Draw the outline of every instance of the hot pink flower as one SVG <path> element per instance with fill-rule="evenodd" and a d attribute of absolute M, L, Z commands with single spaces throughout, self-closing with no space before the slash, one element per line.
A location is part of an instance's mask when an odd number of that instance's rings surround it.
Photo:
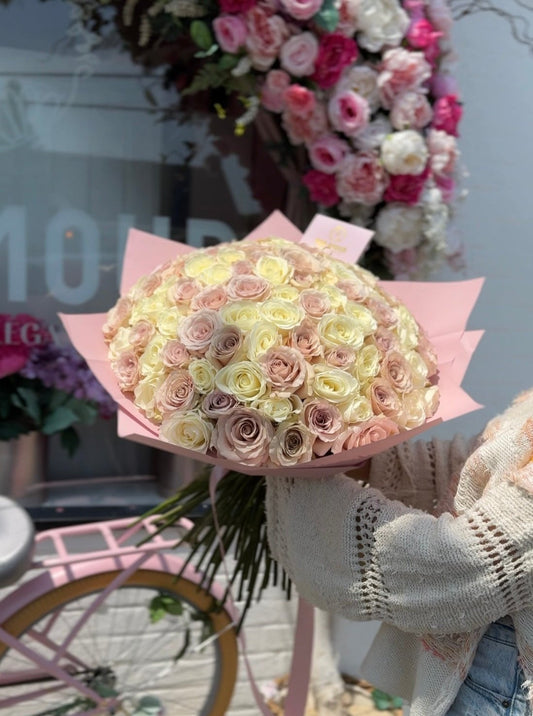
<path fill-rule="evenodd" d="M 346 37 L 340 33 L 327 33 L 321 37 L 315 72 L 312 77 L 320 87 L 326 89 L 335 85 L 338 81 L 344 69 L 355 61 L 358 55 L 358 47 L 354 40 Z"/>
<path fill-rule="evenodd" d="M 370 115 L 370 111 L 368 103 L 366 99 L 360 95 L 350 90 L 345 90 L 336 93 L 332 96 L 328 104 L 328 114 L 331 122 L 334 128 L 347 136 L 352 137 L 367 126 Z"/>
<path fill-rule="evenodd" d="M 28 360 L 30 349 L 28 346 L 21 345 L 13 346 L 8 346 L 2 345 L 0 348 L 0 379 L 12 374 L 16 373 L 22 369 Z"/>
<path fill-rule="evenodd" d="M 316 105 L 316 101 L 315 94 L 307 88 L 298 84 L 291 84 L 285 92 L 286 107 L 295 117 L 308 118 L 312 115 Z"/>
<path fill-rule="evenodd" d="M 240 48 L 244 46 L 247 35 L 247 30 L 245 22 L 240 16 L 234 15 L 223 15 L 214 19 L 213 24 L 213 29 L 218 43 L 223 51 L 233 54 L 236 54 Z"/>
<path fill-rule="evenodd" d="M 427 19 L 421 18 L 411 23 L 406 36 L 407 41 L 413 48 L 425 50 L 427 48 L 437 44 L 442 34 L 441 32 L 437 31 Z"/>
<path fill-rule="evenodd" d="M 256 5 L 256 0 L 219 0 L 219 6 L 223 12 L 234 13 L 243 13 L 247 11 Z"/>
<path fill-rule="evenodd" d="M 266 78 L 261 90 L 261 102 L 266 109 L 273 112 L 282 112 L 286 107 L 285 92 L 290 84 L 290 78 L 287 72 L 283 70 L 271 70 L 267 73 Z"/>
<path fill-rule="evenodd" d="M 429 175 L 429 166 L 420 175 L 391 175 L 390 180 L 384 195 L 385 202 L 402 202 L 411 205 L 415 205 L 419 200 L 424 188 L 427 179 Z"/>
<path fill-rule="evenodd" d="M 303 176 L 302 181 L 308 189 L 310 194 L 311 200 L 323 205 L 325 207 L 329 207 L 337 204 L 340 200 L 339 194 L 337 193 L 335 175 L 325 173 L 317 170 L 310 170 Z"/>
<path fill-rule="evenodd" d="M 433 128 L 442 130 L 454 136 L 458 136 L 458 132 L 457 127 L 461 119 L 463 111 L 462 106 L 457 100 L 457 96 L 452 94 L 441 97 L 437 100 L 434 106 L 434 116 L 432 124 Z"/>
<path fill-rule="evenodd" d="M 335 173 L 339 168 L 342 161 L 349 151 L 349 147 L 347 143 L 331 133 L 321 137 L 311 144 L 308 149 L 311 163 L 315 169 L 330 174 Z"/>

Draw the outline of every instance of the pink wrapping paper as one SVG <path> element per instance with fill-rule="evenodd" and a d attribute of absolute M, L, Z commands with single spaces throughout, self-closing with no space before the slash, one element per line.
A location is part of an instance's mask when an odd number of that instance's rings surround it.
<path fill-rule="evenodd" d="M 426 331 L 438 354 L 440 405 L 436 416 L 422 426 L 365 446 L 290 467 L 291 474 L 302 476 L 323 476 L 336 473 L 399 443 L 418 435 L 437 423 L 457 417 L 482 407 L 462 389 L 461 384 L 469 363 L 484 331 L 466 331 L 467 322 L 481 290 L 483 278 L 465 281 L 441 283 L 421 282 L 382 282 L 383 288 L 403 302 Z M 287 475 L 287 468 L 248 467 L 225 459 L 190 451 L 169 443 L 159 437 L 158 430 L 120 390 L 107 358 L 107 349 L 101 329 L 107 314 L 59 315 L 74 346 L 86 360 L 97 378 L 118 403 L 118 436 L 186 457 L 252 475 Z M 333 256 L 349 263 L 358 259 L 372 235 L 368 230 L 323 216 L 316 216 L 303 234 L 282 214 L 276 211 L 245 238 L 252 240 L 277 236 L 300 243 L 329 250 Z M 121 284 L 121 294 L 126 293 L 136 280 L 181 253 L 196 251 L 192 247 L 133 229 L 128 234 Z"/>

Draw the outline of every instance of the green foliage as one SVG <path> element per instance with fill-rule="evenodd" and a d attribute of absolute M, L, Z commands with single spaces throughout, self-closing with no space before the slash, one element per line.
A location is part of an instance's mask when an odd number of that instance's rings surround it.
<path fill-rule="evenodd" d="M 334 0 L 324 0 L 321 9 L 313 17 L 313 21 L 322 29 L 328 32 L 333 32 L 339 23 L 339 13 Z"/>
<path fill-rule="evenodd" d="M 392 709 L 398 709 L 402 707 L 403 703 L 401 698 L 392 696 L 378 689 L 373 689 L 371 693 L 372 699 L 377 710 L 382 711 L 389 711 Z"/>

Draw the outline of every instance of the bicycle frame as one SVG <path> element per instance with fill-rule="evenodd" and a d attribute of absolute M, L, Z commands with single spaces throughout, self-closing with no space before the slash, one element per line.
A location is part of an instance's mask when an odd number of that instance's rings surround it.
<path fill-rule="evenodd" d="M 4 625 L 6 621 L 22 607 L 30 603 L 41 595 L 56 589 L 69 582 L 95 574 L 118 571 L 117 575 L 105 589 L 97 595 L 88 609 L 82 614 L 61 644 L 52 643 L 47 634 L 53 623 L 53 618 L 43 632 L 29 632 L 36 643 L 52 648 L 54 652 L 53 658 L 47 659 L 0 627 L 0 641 L 21 653 L 37 666 L 35 670 L 0 675 L 0 687 L 20 683 L 29 683 L 49 679 L 61 682 L 61 686 L 54 685 L 42 688 L 24 696 L 0 700 L 1 709 L 53 691 L 67 684 L 98 705 L 94 710 L 79 712 L 79 716 L 91 716 L 99 713 L 104 704 L 108 709 L 119 705 L 118 701 L 102 696 L 85 684 L 76 679 L 59 665 L 64 656 L 73 658 L 67 649 L 85 623 L 113 591 L 121 586 L 140 567 L 181 576 L 205 588 L 222 604 L 231 617 L 233 626 L 238 621 L 236 612 L 221 583 L 214 582 L 207 588 L 204 577 L 180 557 L 169 552 L 179 541 L 177 537 L 169 538 L 157 533 L 156 517 L 141 520 L 133 526 L 130 518 L 58 528 L 39 533 L 35 539 L 37 549 L 47 541 L 55 555 L 34 561 L 30 570 L 45 570 L 41 574 L 18 587 L 0 603 L 0 624 Z M 94 538 L 103 541 L 104 547 L 90 552 L 75 552 L 68 544 L 71 538 Z M 139 541 L 146 537 L 150 538 L 141 544 L 125 544 L 134 537 Z M 177 526 L 189 527 L 192 523 L 183 519 Z M 82 667 L 86 666 L 77 659 L 72 659 Z"/>

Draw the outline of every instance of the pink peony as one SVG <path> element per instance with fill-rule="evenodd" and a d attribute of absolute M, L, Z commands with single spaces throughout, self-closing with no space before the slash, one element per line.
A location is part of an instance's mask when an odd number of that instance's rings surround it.
<path fill-rule="evenodd" d="M 279 51 L 289 34 L 288 26 L 280 15 L 268 15 L 261 7 L 252 7 L 246 15 L 246 22 L 248 33 L 246 40 L 246 47 L 252 64 L 255 69 L 264 72 L 270 68 L 278 57 Z"/>
<path fill-rule="evenodd" d="M 326 111 L 322 103 L 317 102 L 312 112 L 309 116 L 303 117 L 286 110 L 282 116 L 282 123 L 292 144 L 297 145 L 305 143 L 310 144 L 325 133 L 328 125 Z"/>
<path fill-rule="evenodd" d="M 317 38 L 311 32 L 303 32 L 289 38 L 282 46 L 280 52 L 280 63 L 283 69 L 295 77 L 301 77 L 310 75 L 314 72 L 316 59 L 318 55 L 319 44 Z"/>
<path fill-rule="evenodd" d="M 272 112 L 280 113 L 286 108 L 285 92 L 290 84 L 290 76 L 283 70 L 275 70 L 268 71 L 264 84 L 261 89 L 261 102 L 266 109 Z"/>
<path fill-rule="evenodd" d="M 442 96 L 437 100 L 434 106 L 434 115 L 432 125 L 434 129 L 442 130 L 453 136 L 458 136 L 458 132 L 457 128 L 462 116 L 463 111 L 462 106 L 458 101 L 456 94 Z"/>
<path fill-rule="evenodd" d="M 311 200 L 327 207 L 333 206 L 339 202 L 340 198 L 336 188 L 336 181 L 334 175 L 325 173 L 317 170 L 309 170 L 302 178 L 303 183 L 308 189 L 310 194 Z"/>
<path fill-rule="evenodd" d="M 358 55 L 358 47 L 354 40 L 339 33 L 327 33 L 321 36 L 315 72 L 312 77 L 322 89 L 326 89 L 335 85 L 338 81 L 344 69 L 355 61 Z"/>
<path fill-rule="evenodd" d="M 294 18 L 298 20 L 308 20 L 320 10 L 323 0 L 281 0 L 281 3 L 286 12 Z"/>
<path fill-rule="evenodd" d="M 377 82 L 381 101 L 385 108 L 391 109 L 396 99 L 406 91 L 421 91 L 424 83 L 430 78 L 432 73 L 431 66 L 426 60 L 423 54 L 419 52 L 412 52 L 403 48 L 395 48 L 385 52 Z"/>
<path fill-rule="evenodd" d="M 426 95 L 420 92 L 412 91 L 404 93 L 395 99 L 390 115 L 390 120 L 393 127 L 398 130 L 403 130 L 408 128 L 421 129 L 430 124 L 433 116 L 433 111 Z"/>
<path fill-rule="evenodd" d="M 328 105 L 328 114 L 333 127 L 338 131 L 351 138 L 368 125 L 370 114 L 369 106 L 366 99 L 360 95 L 350 90 L 336 92 L 330 99 Z"/>
<path fill-rule="evenodd" d="M 307 119 L 311 117 L 316 107 L 316 100 L 315 95 L 310 89 L 298 84 L 291 84 L 285 92 L 285 96 L 286 108 L 294 117 Z"/>
<path fill-rule="evenodd" d="M 240 48 L 244 46 L 247 35 L 247 30 L 246 25 L 242 17 L 234 15 L 223 15 L 214 19 L 213 24 L 213 29 L 218 43 L 224 52 L 233 54 L 237 54 Z"/>
<path fill-rule="evenodd" d="M 377 155 L 372 152 L 361 152 L 347 156 L 344 160 L 337 175 L 337 191 L 342 198 L 349 202 L 356 202 L 372 206 L 376 205 L 382 200 L 388 181 L 386 173 Z"/>

